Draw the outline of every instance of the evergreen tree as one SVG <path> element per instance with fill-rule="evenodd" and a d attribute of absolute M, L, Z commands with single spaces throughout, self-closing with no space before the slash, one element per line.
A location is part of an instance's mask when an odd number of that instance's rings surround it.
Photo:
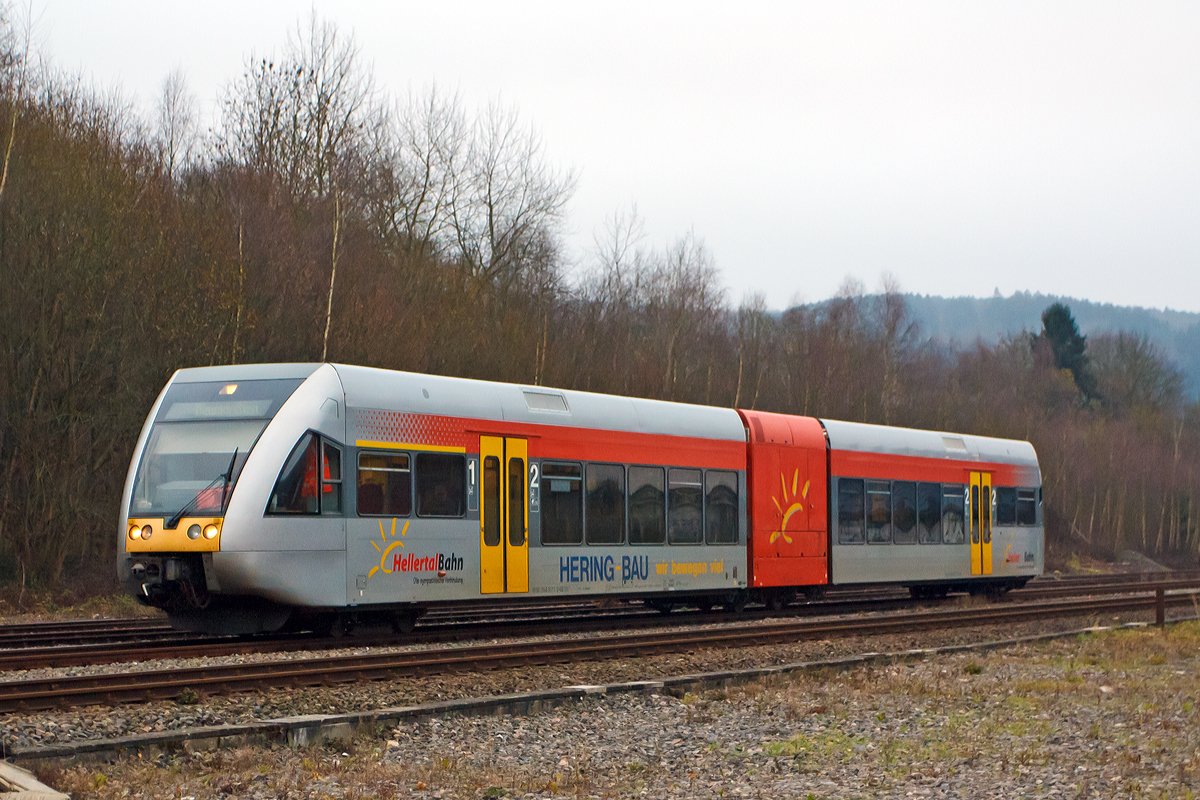
<path fill-rule="evenodd" d="M 1100 398 L 1096 380 L 1090 368 L 1089 360 L 1086 354 L 1086 337 L 1081 334 L 1068 306 L 1055 302 L 1042 313 L 1043 333 L 1033 336 L 1033 345 L 1036 349 L 1040 341 L 1047 343 L 1051 349 L 1057 368 L 1070 370 L 1076 385 L 1087 400 Z"/>

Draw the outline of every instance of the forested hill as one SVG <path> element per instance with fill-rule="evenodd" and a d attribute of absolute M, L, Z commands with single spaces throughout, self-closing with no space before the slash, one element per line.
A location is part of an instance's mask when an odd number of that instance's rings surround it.
<path fill-rule="evenodd" d="M 1007 297 L 995 296 L 988 298 L 956 297 L 950 298 L 910 294 L 904 295 L 912 319 L 918 323 L 922 340 L 934 339 L 958 348 L 971 345 L 978 339 L 991 346 L 1004 336 L 1041 330 L 1041 313 L 1054 302 L 1061 302 L 1069 307 L 1084 336 L 1122 331 L 1145 335 L 1183 374 L 1187 382 L 1187 394 L 1194 397 L 1200 392 L 1200 314 L 1162 309 L 1118 306 L 1038 293 L 1020 292 Z"/>

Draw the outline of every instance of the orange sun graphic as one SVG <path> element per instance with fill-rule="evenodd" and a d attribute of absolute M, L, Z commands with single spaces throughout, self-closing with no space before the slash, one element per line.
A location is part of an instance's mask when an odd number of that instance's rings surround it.
<path fill-rule="evenodd" d="M 381 554 L 380 564 L 369 571 L 368 578 L 373 575 L 378 571 L 382 571 L 385 573 L 391 573 L 392 571 L 387 563 L 388 554 L 397 546 L 404 547 L 404 542 L 400 539 L 396 539 L 388 544 L 388 534 L 384 532 L 383 521 L 379 519 L 379 524 L 382 542 L 387 546 L 381 549 L 380 545 L 372 541 L 372 544 Z M 400 533 L 401 537 L 405 537 L 410 520 L 406 522 Z M 395 537 L 396 519 L 392 518 L 391 535 Z"/>
<path fill-rule="evenodd" d="M 803 510 L 802 502 L 795 501 L 798 487 L 798 468 L 794 474 L 790 494 L 785 475 L 781 472 L 782 499 L 784 505 L 790 502 L 785 511 L 778 498 L 772 497 L 781 518 L 779 529 L 771 534 L 769 543 L 773 543 L 781 537 L 789 544 L 793 541 L 786 531 L 788 522 L 794 513 Z M 810 487 L 810 481 L 806 481 L 800 494 L 801 500 L 806 500 L 808 491 Z"/>

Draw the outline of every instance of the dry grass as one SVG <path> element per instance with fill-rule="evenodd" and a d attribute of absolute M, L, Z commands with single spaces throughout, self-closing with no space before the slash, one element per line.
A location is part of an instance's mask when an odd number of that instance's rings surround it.
<path fill-rule="evenodd" d="M 387 758 L 389 731 L 358 738 L 354 743 L 297 750 L 278 748 L 226 750 L 145 761 L 125 760 L 110 766 L 41 770 L 40 778 L 77 798 L 223 798 L 227 796 L 377 798 L 398 796 L 479 797 L 511 795 L 618 796 L 717 796 L 713 785 L 753 787 L 764 796 L 811 796 L 903 797 L 913 788 L 948 784 L 957 791 L 1019 789 L 1029 796 L 1071 797 L 1194 798 L 1200 786 L 1200 623 L 1168 628 L 1110 632 L 986 653 L 965 654 L 839 672 L 828 670 L 683 696 L 681 724 L 717 731 L 707 750 L 682 770 L 657 760 L 604 762 L 586 752 L 586 738 L 569 752 L 568 767 L 542 764 L 507 772 L 463 759 L 422 752 L 413 765 Z M 820 789 L 832 780 L 840 789 Z"/>
<path fill-rule="evenodd" d="M 0 587 L 0 624 L 57 620 L 162 616 L 162 611 L 139 604 L 134 598 L 122 593 L 110 593 L 91 595 L 78 594 L 66 590 L 54 592 L 29 590 L 21 591 L 17 586 Z"/>

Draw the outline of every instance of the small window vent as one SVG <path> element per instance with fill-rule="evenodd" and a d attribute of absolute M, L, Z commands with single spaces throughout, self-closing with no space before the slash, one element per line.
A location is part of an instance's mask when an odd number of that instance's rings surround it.
<path fill-rule="evenodd" d="M 528 408 L 533 411 L 543 411 L 565 413 L 570 412 L 564 396 L 556 393 L 531 391 L 525 390 L 523 394 Z"/>
<path fill-rule="evenodd" d="M 943 435 L 941 438 L 947 451 L 966 452 L 968 451 L 962 438 L 954 436 L 947 436 Z"/>

